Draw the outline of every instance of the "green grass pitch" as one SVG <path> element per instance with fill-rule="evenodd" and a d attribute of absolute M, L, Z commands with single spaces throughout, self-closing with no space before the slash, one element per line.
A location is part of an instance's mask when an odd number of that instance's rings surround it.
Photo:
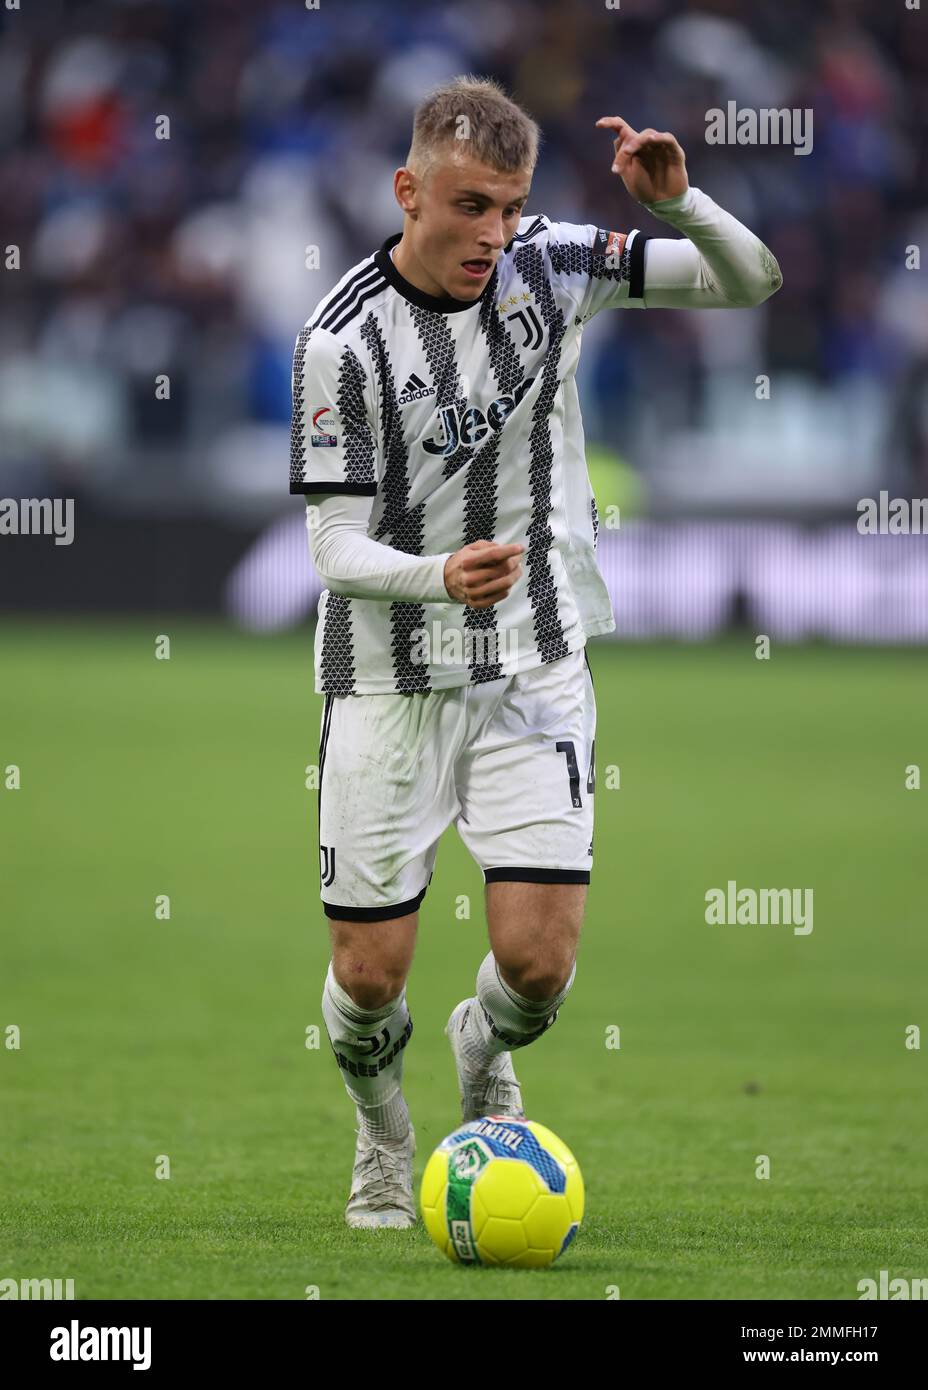
<path fill-rule="evenodd" d="M 21 790 L 0 790 L 3 928 L 0 943 L 0 1037 L 17 1024 L 22 1046 L 0 1048 L 0 1278 L 73 1277 L 77 1298 L 303 1299 L 314 1285 L 322 1299 L 605 1299 L 617 1287 L 622 1299 L 856 1299 L 858 1279 L 928 1274 L 925 1182 L 927 1049 L 906 1048 L 906 1027 L 926 1024 L 926 787 L 906 790 L 905 766 L 917 763 L 928 780 L 927 653 L 778 646 L 759 662 L 750 636 L 705 646 L 590 644 L 598 708 L 596 857 L 575 986 L 552 1031 L 515 1057 L 529 1115 L 552 1127 L 576 1153 L 586 1179 L 587 1217 L 570 1251 L 548 1272 L 495 1271 L 451 1266 L 423 1231 L 350 1232 L 343 1223 L 354 1146 L 353 1115 L 323 1029 L 320 1002 L 329 938 L 318 898 L 315 792 L 304 788 L 305 767 L 317 759 L 321 698 L 312 693 L 311 630 L 267 638 L 165 617 L 156 622 L 5 625 L 0 768 L 21 767 Z M 405 1089 L 418 1135 L 416 1174 L 459 1116 L 452 1059 L 442 1030 L 452 1005 L 470 993 L 486 944 L 481 875 L 449 830 L 424 907 L 408 995 L 415 1031 L 405 1058 Z M 741 886 L 813 888 L 814 930 L 804 937 L 783 926 L 707 926 L 704 893 L 732 878 Z M 171 660 L 154 660 L 157 633 L 172 636 Z M 155 920 L 157 894 L 170 894 L 171 920 Z M 471 920 L 455 918 L 460 893 L 471 894 Z M 157 1156 L 170 1157 L 171 1179 L 155 1180 Z M 754 1176 L 759 1154 L 770 1156 L 769 1180 Z M 319 1049 L 304 1046 L 307 1026 L 320 1027 Z M 607 789 L 606 766 L 620 768 L 620 787 Z M 620 1027 L 620 1049 L 606 1048 L 608 1027 Z"/>

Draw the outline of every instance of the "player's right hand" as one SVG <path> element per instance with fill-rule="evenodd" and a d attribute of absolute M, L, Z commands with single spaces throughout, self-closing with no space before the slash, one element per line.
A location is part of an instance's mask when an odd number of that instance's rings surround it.
<path fill-rule="evenodd" d="M 484 608 L 492 606 L 506 597 L 524 571 L 520 556 L 525 548 L 521 543 L 501 544 L 480 539 L 464 547 L 449 557 L 444 566 L 444 583 L 450 598 L 473 608 Z"/>

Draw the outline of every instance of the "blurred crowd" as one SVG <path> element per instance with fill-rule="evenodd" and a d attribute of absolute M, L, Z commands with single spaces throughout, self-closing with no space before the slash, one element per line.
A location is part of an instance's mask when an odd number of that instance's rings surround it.
<path fill-rule="evenodd" d="M 867 481 L 928 493 L 928 295 L 909 248 L 928 250 L 928 12 L 880 0 L 624 0 L 615 8 L 588 0 L 321 1 L 316 9 L 277 0 L 48 0 L 0 15 L 0 188 L 3 310 L 0 322 L 0 496 L 86 491 L 124 509 L 285 508 L 292 348 L 297 331 L 340 274 L 401 227 L 391 176 L 407 154 L 414 105 L 432 86 L 462 71 L 497 77 L 542 125 L 544 140 L 528 212 L 653 235 L 678 235 L 637 206 L 610 170 L 611 140 L 593 124 L 603 113 L 674 132 L 686 152 L 690 180 L 764 238 L 779 260 L 786 283 L 764 308 L 742 313 L 601 313 L 587 328 L 581 377 L 587 436 L 659 479 L 667 492 L 686 471 L 687 440 L 702 439 L 700 476 L 774 504 L 785 489 L 817 499 L 807 475 L 820 467 L 823 496 Z M 739 107 L 812 109 L 814 149 L 706 144 L 706 112 L 734 100 Z M 769 416 L 755 409 L 754 374 L 770 374 Z M 319 247 L 320 269 L 306 268 L 307 245 Z"/>

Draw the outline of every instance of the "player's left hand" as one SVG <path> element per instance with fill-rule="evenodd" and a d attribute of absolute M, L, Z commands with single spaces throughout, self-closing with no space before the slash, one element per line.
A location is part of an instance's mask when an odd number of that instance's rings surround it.
<path fill-rule="evenodd" d="M 688 187 L 684 152 L 671 132 L 660 132 L 647 128 L 638 133 L 620 116 L 601 117 L 596 123 L 597 127 L 615 130 L 613 172 L 619 174 L 632 197 L 643 203 L 669 199 L 685 192 Z"/>

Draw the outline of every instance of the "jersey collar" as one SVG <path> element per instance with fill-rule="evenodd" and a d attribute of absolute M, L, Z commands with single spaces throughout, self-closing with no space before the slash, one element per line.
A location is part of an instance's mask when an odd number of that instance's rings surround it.
<path fill-rule="evenodd" d="M 498 275 L 498 264 L 495 268 L 480 296 L 473 300 L 462 300 L 448 295 L 434 296 L 426 293 L 412 284 L 402 276 L 389 254 L 391 249 L 401 240 L 402 233 L 395 233 L 388 238 L 374 256 L 375 264 L 394 289 L 408 301 L 424 309 L 440 313 L 453 313 L 472 308 L 494 293 Z"/>

